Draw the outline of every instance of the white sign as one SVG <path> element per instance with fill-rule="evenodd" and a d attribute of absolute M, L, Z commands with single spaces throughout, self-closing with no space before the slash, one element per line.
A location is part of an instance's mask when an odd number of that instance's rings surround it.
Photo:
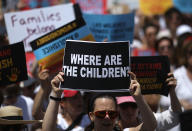
<path fill-rule="evenodd" d="M 66 4 L 49 7 L 34 9 L 26 11 L 21 11 L 17 12 L 7 13 L 4 15 L 8 36 L 10 44 L 16 43 L 18 42 L 23 41 L 25 46 L 25 51 L 32 51 L 32 50 L 29 43 L 34 40 L 43 35 L 72 21 L 75 20 L 75 13 L 72 2 L 68 4 Z"/>

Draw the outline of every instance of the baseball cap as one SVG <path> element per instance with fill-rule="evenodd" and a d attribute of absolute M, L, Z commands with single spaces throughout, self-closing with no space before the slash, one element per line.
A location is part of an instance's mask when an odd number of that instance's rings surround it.
<path fill-rule="evenodd" d="M 166 29 L 159 31 L 159 33 L 157 35 L 156 39 L 159 40 L 163 38 L 167 38 L 171 39 L 172 36 L 171 35 L 170 31 L 167 29 Z"/>
<path fill-rule="evenodd" d="M 73 90 L 64 90 L 63 93 L 64 98 L 67 98 L 75 96 L 79 91 Z"/>
<path fill-rule="evenodd" d="M 180 36 L 185 33 L 192 33 L 192 29 L 189 25 L 183 24 L 184 25 L 180 25 L 177 29 L 176 31 L 176 35 L 177 37 Z"/>
<path fill-rule="evenodd" d="M 117 97 L 116 96 L 117 104 L 128 103 L 136 103 L 135 99 L 131 96 L 123 96 L 119 97 Z"/>

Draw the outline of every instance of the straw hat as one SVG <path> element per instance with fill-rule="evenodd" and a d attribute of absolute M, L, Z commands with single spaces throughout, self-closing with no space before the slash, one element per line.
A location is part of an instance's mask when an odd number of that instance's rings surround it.
<path fill-rule="evenodd" d="M 0 108 L 0 124 L 3 125 L 8 125 L 23 124 L 28 124 L 39 123 L 43 121 L 41 120 L 23 120 L 23 114 L 22 109 L 14 106 L 7 106 Z"/>

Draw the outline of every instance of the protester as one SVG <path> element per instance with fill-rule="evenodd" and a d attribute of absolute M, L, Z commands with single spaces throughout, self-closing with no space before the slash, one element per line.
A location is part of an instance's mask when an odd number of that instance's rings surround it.
<path fill-rule="evenodd" d="M 174 42 L 176 39 L 176 31 L 178 26 L 182 24 L 183 21 L 181 12 L 176 8 L 174 7 L 170 8 L 165 12 L 165 15 L 164 13 L 166 23 L 167 29 L 169 29 L 171 33 L 171 37 L 172 35 Z"/>
<path fill-rule="evenodd" d="M 0 131 L 19 131 L 27 129 L 27 124 L 39 123 L 42 121 L 38 120 L 23 120 L 23 114 L 22 109 L 14 106 L 6 106 L 1 108 L 0 109 Z"/>
<path fill-rule="evenodd" d="M 84 129 L 89 123 L 90 122 L 88 116 L 83 114 L 83 100 L 81 95 L 80 92 L 74 91 L 64 91 L 64 92 L 60 89 L 58 88 L 59 86 L 60 81 L 64 81 L 63 80 L 62 76 L 64 75 L 63 72 L 60 72 L 57 76 L 56 75 L 52 81 L 51 80 L 52 87 L 52 91 L 50 95 L 50 101 L 44 117 L 43 128 L 44 131 L 52 131 L 57 129 L 58 127 L 58 130 L 69 130 L 80 131 Z M 59 105 L 62 111 L 58 113 Z M 61 99 L 62 91 L 63 93 L 63 99 Z"/>
<path fill-rule="evenodd" d="M 155 46 L 156 36 L 159 30 L 159 27 L 156 25 L 150 23 L 146 23 L 148 24 L 145 24 L 143 28 L 144 34 L 143 42 L 141 47 L 137 49 L 137 48 L 134 49 L 132 53 L 134 57 L 135 56 L 153 56 L 157 55 L 156 51 L 155 50 Z"/>
<path fill-rule="evenodd" d="M 168 30 L 164 30 L 160 31 L 157 35 L 156 41 L 155 48 L 159 55 L 161 55 L 168 56 L 170 64 L 171 71 L 173 71 L 175 68 L 173 57 L 174 55 L 174 47 L 173 42 L 170 31 Z"/>
<path fill-rule="evenodd" d="M 175 92 L 176 83 L 176 79 L 174 78 L 172 73 L 170 73 L 169 72 L 168 77 L 166 80 L 168 86 L 170 86 L 170 91 L 171 107 L 167 110 L 161 113 L 155 113 L 155 115 L 157 122 L 157 126 L 156 130 L 158 131 L 162 131 L 170 129 L 175 126 L 178 125 L 179 121 L 179 113 L 181 113 L 181 106 Z M 142 114 L 141 116 L 142 111 L 141 110 L 143 109 L 139 109 L 137 104 L 135 100 L 132 96 L 124 96 L 120 97 L 116 97 L 119 109 L 120 119 L 123 129 L 126 130 L 126 128 L 130 128 L 133 129 L 135 128 L 142 123 Z"/>
<path fill-rule="evenodd" d="M 176 89 L 177 95 L 180 101 L 182 106 L 183 106 L 185 110 L 192 109 L 192 94 L 191 90 L 192 84 L 192 40 L 188 42 L 183 49 L 183 52 L 185 52 L 184 57 L 184 59 L 183 66 L 180 67 L 175 70 L 174 73 L 175 78 L 178 80 L 178 87 Z"/>

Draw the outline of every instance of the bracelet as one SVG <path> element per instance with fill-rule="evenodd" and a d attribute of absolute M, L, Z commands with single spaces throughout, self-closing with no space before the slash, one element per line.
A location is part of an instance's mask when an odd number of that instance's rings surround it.
<path fill-rule="evenodd" d="M 62 99 L 63 98 L 61 98 L 50 96 L 50 99 L 56 101 L 60 102 Z"/>

